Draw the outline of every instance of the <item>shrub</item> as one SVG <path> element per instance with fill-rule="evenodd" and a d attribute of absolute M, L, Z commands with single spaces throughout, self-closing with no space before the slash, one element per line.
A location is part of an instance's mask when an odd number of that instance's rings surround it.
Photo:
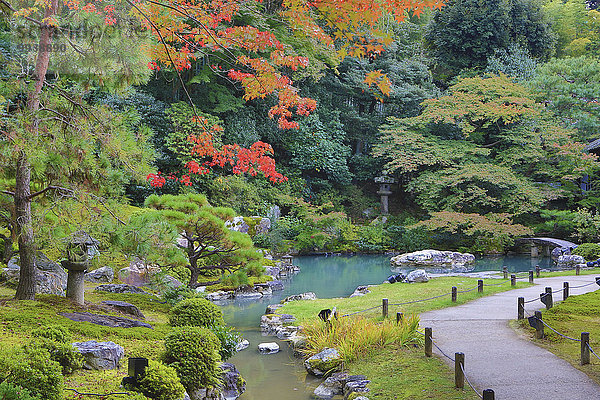
<path fill-rule="evenodd" d="M 174 368 L 167 366 L 153 360 L 149 360 L 149 364 L 146 368 L 142 376 L 134 390 L 140 391 L 147 397 L 158 400 L 177 400 L 183 397 L 185 390 Z"/>
<path fill-rule="evenodd" d="M 207 326 L 220 325 L 224 324 L 222 313 L 221 309 L 206 299 L 196 297 L 184 300 L 175 305 L 171 310 L 169 318 L 170 325 L 175 326 Z"/>
<path fill-rule="evenodd" d="M 67 375 L 72 373 L 76 370 L 81 368 L 84 362 L 84 357 L 69 343 L 58 342 L 53 340 L 41 337 L 35 340 L 32 343 L 26 347 L 26 351 L 31 351 L 32 348 L 41 348 L 47 350 L 50 356 L 50 359 L 57 362 L 62 366 L 62 375 Z"/>
<path fill-rule="evenodd" d="M 223 278 L 221 282 L 223 285 L 234 288 L 237 288 L 241 286 L 249 284 L 249 280 L 248 276 L 245 271 L 239 270 Z"/>
<path fill-rule="evenodd" d="M 59 363 L 51 359 L 47 350 L 37 347 L 29 347 L 26 352 L 20 349 L 15 351 L 0 353 L 0 374 L 6 377 L 5 382 L 22 387 L 30 391 L 33 396 L 39 397 L 45 400 L 62 400 L 63 377 L 61 373 L 61 367 Z"/>
<path fill-rule="evenodd" d="M 36 329 L 31 332 L 34 337 L 40 338 L 44 338 L 49 339 L 55 342 L 64 343 L 70 343 L 72 340 L 72 336 L 68 328 L 58 325 L 48 325 L 48 326 Z"/>
<path fill-rule="evenodd" d="M 5 382 L 0 383 L 0 399 L 5 400 L 40 400 L 40 398 L 32 395 L 28 390 L 20 386 L 16 385 L 10 383 L 5 381 Z"/>
<path fill-rule="evenodd" d="M 220 371 L 218 364 L 220 361 L 219 351 L 221 344 L 218 338 L 209 329 L 201 327 L 196 327 L 186 326 L 174 328 L 170 334 L 165 338 L 165 362 L 171 366 L 176 370 L 183 385 L 188 392 L 196 390 L 200 388 L 214 386 L 219 383 Z"/>
<path fill-rule="evenodd" d="M 182 301 L 188 299 L 198 297 L 200 298 L 204 295 L 193 290 L 186 286 L 179 286 L 181 287 L 167 289 L 162 296 L 163 301 L 172 306 L 173 306 Z"/>
<path fill-rule="evenodd" d="M 577 247 L 572 253 L 578 255 L 582 256 L 585 260 L 590 261 L 594 261 L 600 258 L 600 244 L 596 243 L 583 243 Z"/>
<path fill-rule="evenodd" d="M 222 361 L 225 361 L 233 356 L 236 352 L 236 347 L 240 339 L 240 333 L 236 332 L 234 328 L 224 325 L 218 325 L 209 328 L 216 336 L 219 340 L 221 345 L 219 352 Z"/>

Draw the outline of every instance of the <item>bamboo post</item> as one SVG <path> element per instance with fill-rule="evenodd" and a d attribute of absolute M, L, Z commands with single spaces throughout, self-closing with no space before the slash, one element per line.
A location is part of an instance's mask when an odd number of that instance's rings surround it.
<path fill-rule="evenodd" d="M 478 280 L 478 293 L 483 293 L 483 287 L 484 283 L 483 280 Z"/>
<path fill-rule="evenodd" d="M 511 274 L 511 286 L 514 286 L 512 287 L 516 286 L 516 276 L 515 274 Z"/>
<path fill-rule="evenodd" d="M 491 389 L 485 389 L 483 392 L 483 400 L 495 400 L 495 394 L 493 390 Z"/>
<path fill-rule="evenodd" d="M 455 355 L 455 387 L 458 388 L 464 388 L 464 375 L 463 371 L 464 367 L 464 353 L 460 352 L 456 352 Z"/>
<path fill-rule="evenodd" d="M 567 299 L 569 296 L 569 282 L 564 282 L 563 285 L 563 301 Z"/>
<path fill-rule="evenodd" d="M 452 293 L 451 298 L 452 296 L 452 302 L 456 302 L 457 300 L 457 287 L 452 287 Z"/>
<path fill-rule="evenodd" d="M 534 279 L 533 270 L 529 270 L 529 283 L 533 284 L 534 283 Z"/>
<path fill-rule="evenodd" d="M 539 311 L 535 311 L 534 315 L 536 318 L 536 333 L 535 335 L 536 339 L 543 339 L 544 337 L 544 326 L 542 322 L 542 313 Z"/>
<path fill-rule="evenodd" d="M 524 319 L 524 301 L 525 301 L 524 297 L 519 297 L 518 300 L 518 319 L 520 320 Z"/>
<path fill-rule="evenodd" d="M 581 365 L 585 365 L 590 363 L 589 339 L 589 333 L 587 332 L 582 332 L 581 335 Z"/>
<path fill-rule="evenodd" d="M 425 356 L 427 357 L 431 357 L 432 355 L 432 328 L 430 327 L 426 327 L 425 330 Z"/>
<path fill-rule="evenodd" d="M 383 318 L 387 318 L 388 316 L 388 300 L 389 299 L 386 298 L 382 299 L 382 314 Z"/>

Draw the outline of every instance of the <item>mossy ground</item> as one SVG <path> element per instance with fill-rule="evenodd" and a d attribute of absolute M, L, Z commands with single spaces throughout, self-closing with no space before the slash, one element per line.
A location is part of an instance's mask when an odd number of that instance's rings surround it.
<path fill-rule="evenodd" d="M 569 297 L 564 301 L 559 302 L 550 310 L 542 310 L 542 319 L 550 326 L 559 332 L 574 339 L 579 339 L 582 332 L 590 332 L 590 346 L 600 357 L 600 315 L 598 311 L 600 307 L 600 291 Z M 600 385 L 600 360 L 591 353 L 590 358 L 591 364 L 580 366 L 580 342 L 575 341 L 564 338 L 546 328 L 544 329 L 546 338 L 537 340 L 534 336 L 534 329 L 530 327 L 526 319 L 521 321 L 513 321 L 513 326 L 529 339 L 572 364 L 576 368 L 584 372 Z"/>

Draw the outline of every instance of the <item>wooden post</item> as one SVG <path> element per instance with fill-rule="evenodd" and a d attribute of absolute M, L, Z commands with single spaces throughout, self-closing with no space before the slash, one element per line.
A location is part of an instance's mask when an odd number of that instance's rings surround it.
<path fill-rule="evenodd" d="M 483 400 L 495 400 L 495 394 L 493 390 L 491 389 L 485 389 L 483 392 Z"/>
<path fill-rule="evenodd" d="M 478 293 L 483 293 L 483 284 L 484 286 L 483 280 L 478 280 Z"/>
<path fill-rule="evenodd" d="M 503 277 L 504 279 L 508 279 L 508 267 L 504 266 L 503 269 Z"/>
<path fill-rule="evenodd" d="M 512 287 L 516 286 L 516 276 L 515 274 L 511 274 L 511 286 L 514 286 Z"/>
<path fill-rule="evenodd" d="M 383 318 L 387 318 L 388 316 L 388 300 L 389 299 L 386 298 L 382 299 L 382 312 Z"/>
<path fill-rule="evenodd" d="M 452 302 L 456 302 L 457 300 L 457 287 L 452 287 L 452 293 L 451 298 L 452 296 Z"/>
<path fill-rule="evenodd" d="M 519 320 L 524 319 L 524 301 L 525 301 L 524 297 L 519 297 L 518 300 L 518 318 Z"/>
<path fill-rule="evenodd" d="M 535 266 L 536 276 L 538 279 L 540 276 L 540 267 L 541 266 L 537 265 Z"/>
<path fill-rule="evenodd" d="M 590 363 L 589 339 L 589 333 L 587 332 L 582 332 L 581 335 L 581 365 L 585 365 Z"/>
<path fill-rule="evenodd" d="M 564 282 L 563 285 L 563 301 L 567 299 L 569 296 L 569 282 Z"/>
<path fill-rule="evenodd" d="M 398 325 L 400 325 L 402 323 L 403 319 L 403 313 L 401 312 L 397 312 L 396 317 L 397 326 Z"/>
<path fill-rule="evenodd" d="M 550 287 L 546 287 L 545 290 L 545 299 L 546 309 L 549 309 L 553 307 L 552 288 Z"/>
<path fill-rule="evenodd" d="M 539 311 L 535 311 L 534 316 L 537 318 L 536 323 L 536 336 L 535 334 L 536 339 L 543 339 L 544 337 L 544 326 L 542 322 L 542 313 Z"/>
<path fill-rule="evenodd" d="M 455 387 L 458 388 L 464 388 L 464 376 L 463 372 L 464 364 L 464 353 L 460 352 L 456 352 L 455 355 Z"/>
<path fill-rule="evenodd" d="M 534 283 L 534 279 L 533 270 L 529 270 L 529 283 L 533 284 Z"/>
<path fill-rule="evenodd" d="M 427 357 L 431 357 L 432 355 L 432 328 L 430 327 L 426 327 L 425 330 L 425 356 Z"/>
<path fill-rule="evenodd" d="M 580 267 L 578 264 L 576 267 L 576 275 L 580 275 Z"/>

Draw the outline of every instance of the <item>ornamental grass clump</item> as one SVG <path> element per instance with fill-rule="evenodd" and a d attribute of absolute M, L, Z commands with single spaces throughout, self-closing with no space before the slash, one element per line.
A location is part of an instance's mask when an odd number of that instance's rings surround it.
<path fill-rule="evenodd" d="M 337 348 L 344 362 L 348 363 L 368 355 L 375 350 L 391 344 L 406 346 L 413 344 L 421 344 L 423 340 L 421 336 L 417 331 L 419 320 L 418 316 L 412 315 L 403 319 L 400 325 L 391 320 L 379 321 L 353 316 L 333 320 L 329 325 L 320 320 L 304 323 L 303 332 L 307 337 L 307 345 L 306 354 L 311 356 L 319 352 L 324 348 Z"/>

